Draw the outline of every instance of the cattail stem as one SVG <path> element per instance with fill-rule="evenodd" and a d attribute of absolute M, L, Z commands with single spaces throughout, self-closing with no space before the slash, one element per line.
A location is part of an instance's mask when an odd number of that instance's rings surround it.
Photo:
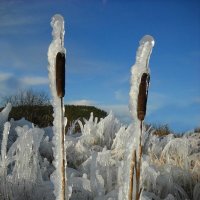
<path fill-rule="evenodd" d="M 136 150 L 133 148 L 132 156 L 131 161 L 130 171 L 129 184 L 129 190 L 128 199 L 131 200 L 132 200 L 133 192 L 134 177 L 134 173 L 136 162 Z"/>
<path fill-rule="evenodd" d="M 66 196 L 66 190 L 65 192 L 66 188 L 66 164 L 65 159 L 66 161 L 65 148 L 65 132 L 64 117 L 64 110 L 63 112 L 64 106 L 63 99 L 61 96 L 60 100 L 61 98 L 61 128 L 62 126 L 61 134 L 62 150 L 62 167 L 61 165 L 62 170 L 61 168 L 62 174 L 62 192 L 63 200 L 67 199 Z"/>
<path fill-rule="evenodd" d="M 136 154 L 136 151 L 133 146 L 133 149 L 131 161 L 130 172 L 129 185 L 129 189 L 128 200 L 132 200 L 133 196 L 133 192 L 134 178 L 134 173 L 135 171 L 136 181 L 136 185 L 135 190 L 136 188 L 135 195 L 135 200 L 139 200 L 140 199 L 140 195 L 142 190 L 142 188 L 140 188 L 140 177 L 141 173 L 142 157 L 143 146 L 142 145 L 142 137 L 143 121 L 140 121 L 140 135 L 139 139 L 138 154 Z"/>
<path fill-rule="evenodd" d="M 62 175 L 61 179 L 62 184 L 61 186 L 62 196 L 62 200 L 63 200 L 67 199 L 66 194 L 66 164 L 65 145 L 65 131 L 64 112 L 64 107 L 63 98 L 65 94 L 65 54 L 61 52 L 58 52 L 56 56 L 56 87 L 57 95 L 60 99 L 61 103 L 61 149 L 62 153 L 61 170 Z"/>
<path fill-rule="evenodd" d="M 143 148 L 142 143 L 142 135 L 143 121 L 140 121 L 140 136 L 139 140 L 138 155 L 138 165 L 136 167 L 136 183 L 137 181 L 136 188 L 136 198 L 134 199 L 139 200 L 140 198 L 141 191 L 140 184 L 140 177 L 141 173 L 142 157 L 142 152 Z"/>

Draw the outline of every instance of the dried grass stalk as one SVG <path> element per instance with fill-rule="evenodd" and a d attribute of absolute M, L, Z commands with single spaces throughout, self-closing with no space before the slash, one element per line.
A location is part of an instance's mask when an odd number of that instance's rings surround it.
<path fill-rule="evenodd" d="M 56 56 L 56 84 L 57 94 L 59 98 L 64 97 L 65 93 L 65 54 L 60 52 L 58 52 Z"/>
<path fill-rule="evenodd" d="M 134 149 L 133 148 L 132 157 L 130 169 L 129 185 L 129 190 L 128 199 L 131 200 L 132 200 L 133 192 L 133 187 L 134 181 L 133 183 L 134 179 L 133 181 L 134 173 L 136 164 L 137 166 L 136 155 L 136 150 Z"/>
<path fill-rule="evenodd" d="M 140 198 L 141 191 L 140 184 L 140 179 L 141 171 L 141 167 L 142 161 L 141 163 L 142 159 L 142 146 L 140 142 L 139 151 L 139 158 L 136 168 L 136 198 L 134 199 L 139 200 Z"/>

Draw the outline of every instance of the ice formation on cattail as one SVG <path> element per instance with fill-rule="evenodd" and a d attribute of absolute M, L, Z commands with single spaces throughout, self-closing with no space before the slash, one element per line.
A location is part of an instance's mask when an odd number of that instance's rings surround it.
<path fill-rule="evenodd" d="M 64 112 L 64 106 L 62 106 L 61 100 L 57 93 L 56 86 L 56 70 L 55 68 L 56 56 L 59 52 L 64 54 L 66 53 L 66 49 L 64 47 L 64 36 L 65 32 L 64 27 L 64 20 L 62 16 L 57 14 L 52 17 L 51 25 L 53 29 L 52 33 L 53 39 L 49 47 L 48 52 L 48 60 L 49 64 L 48 69 L 49 73 L 50 87 L 53 99 L 52 102 L 54 113 L 53 130 L 54 134 L 53 141 L 54 148 L 53 146 L 54 158 L 54 165 L 56 169 L 54 173 L 52 174 L 51 179 L 54 184 L 54 193 L 56 197 L 57 200 L 61 200 L 62 190 L 62 163 L 64 158 L 62 152 L 62 139 L 61 135 L 62 131 L 62 113 L 65 113 Z M 63 109 L 63 112 L 62 111 L 61 109 Z"/>
<path fill-rule="evenodd" d="M 149 69 L 148 65 L 150 56 L 154 42 L 152 36 L 145 36 L 140 43 L 136 58 L 136 62 L 132 69 L 132 73 L 130 99 L 130 108 L 133 119 L 133 123 L 128 126 L 122 124 L 114 117 L 113 112 L 103 119 L 99 120 L 91 113 L 89 119 L 84 119 L 83 122 L 77 119 L 68 131 L 65 142 L 68 154 L 67 155 L 68 162 L 67 175 L 71 195 L 70 200 L 127 200 L 128 196 L 131 155 L 133 149 L 137 149 L 140 123 L 137 112 L 137 102 L 141 79 L 144 73 L 149 74 Z M 53 132 L 51 127 L 47 127 L 43 129 L 37 128 L 30 122 L 24 119 L 16 121 L 13 119 L 8 122 L 8 116 L 11 109 L 11 104 L 8 104 L 0 113 L 0 199 L 9 200 L 29 200 L 42 199 L 55 200 L 60 198 L 61 190 L 61 170 L 59 169 L 61 156 L 61 103 L 59 96 L 56 91 L 56 85 L 55 68 L 56 56 L 58 52 L 65 54 L 64 41 L 64 23 L 63 19 L 60 15 L 56 15 L 52 18 L 53 36 L 53 40 L 49 48 L 48 56 L 49 62 L 49 72 L 50 86 L 53 98 L 54 115 Z M 179 137 L 178 138 L 172 134 L 160 137 L 152 133 L 150 128 L 146 131 L 144 126 L 143 135 L 143 154 L 142 159 L 141 190 L 140 200 L 180 200 L 187 199 L 200 200 L 200 134 L 199 130 Z M 78 134 L 75 129 L 77 122 L 80 127 Z M 50 175 L 54 172 L 51 178 L 55 186 L 50 181 Z M 54 167 L 51 161 L 54 159 Z M 134 194 L 132 199 L 136 200 Z M 54 147 L 53 153 L 52 146 Z"/>
<path fill-rule="evenodd" d="M 136 56 L 136 61 L 134 65 L 132 66 L 131 71 L 131 86 L 129 96 L 130 94 L 130 106 L 129 106 L 131 114 L 133 119 L 132 136 L 130 135 L 127 146 L 128 148 L 126 152 L 126 160 L 124 166 L 125 169 L 123 175 L 125 180 L 124 183 L 125 183 L 120 190 L 119 194 L 121 199 L 127 199 L 131 197 L 127 195 L 132 191 L 128 188 L 132 187 L 128 183 L 133 181 L 129 180 L 129 177 L 133 176 L 132 175 L 132 173 L 136 174 L 132 168 L 129 175 L 129 167 L 132 166 L 133 159 L 135 153 L 136 161 L 139 163 L 140 162 L 139 158 L 142 157 L 138 154 L 140 154 L 139 148 L 140 144 L 140 139 L 141 135 L 140 130 L 140 126 L 142 122 L 139 121 L 142 119 L 143 122 L 144 114 L 146 113 L 144 113 L 140 120 L 140 116 L 138 113 L 138 104 L 141 102 L 138 102 L 139 98 L 139 91 L 142 79 L 143 79 L 144 75 L 146 75 L 146 79 L 150 72 L 149 67 L 149 61 L 153 46 L 154 46 L 154 40 L 152 36 L 146 35 L 140 41 L 140 45 L 137 51 Z M 133 192 L 133 196 L 136 196 L 135 192 L 139 190 L 135 187 L 140 187 L 140 183 L 139 186 L 136 184 L 133 184 Z M 136 176 L 134 175 L 133 179 L 134 183 L 136 183 Z M 134 148 L 136 152 L 134 153 Z"/>
<path fill-rule="evenodd" d="M 154 40 L 152 36 L 146 35 L 140 41 L 140 45 L 137 51 L 136 57 L 136 61 L 134 65 L 132 66 L 131 71 L 131 81 L 130 98 L 130 110 L 132 117 L 134 121 L 137 121 L 137 103 L 138 98 L 139 86 L 141 79 L 141 78 L 144 73 L 149 74 L 150 72 L 149 65 L 149 61 L 153 46 L 154 46 Z"/>
<path fill-rule="evenodd" d="M 137 51 L 135 64 L 132 66 L 131 71 L 131 78 L 130 82 L 131 86 L 129 95 L 130 97 L 130 101 L 129 108 L 133 119 L 134 131 L 134 139 L 133 143 L 135 143 L 136 148 L 139 144 L 140 126 L 140 120 L 138 116 L 138 96 L 142 77 L 143 77 L 146 73 L 148 77 L 150 73 L 149 65 L 149 61 L 152 50 L 153 47 L 155 43 L 153 37 L 149 35 L 145 35 L 140 41 L 139 43 L 140 45 Z"/>

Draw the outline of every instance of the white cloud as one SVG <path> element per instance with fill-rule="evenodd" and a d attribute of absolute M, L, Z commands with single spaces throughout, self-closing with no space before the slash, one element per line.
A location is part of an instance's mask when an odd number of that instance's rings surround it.
<path fill-rule="evenodd" d="M 25 72 L 38 72 L 42 73 L 46 72 L 47 65 L 46 56 L 46 48 L 45 43 L 41 42 L 40 43 L 36 41 L 31 45 L 19 46 L 16 43 L 6 39 L 1 41 L 0 42 L 0 53 L 1 51 L 0 58 L 1 62 L 0 63 L 0 69 L 3 69 L 7 71 L 19 70 L 23 70 L 23 75 L 24 73 Z M 20 74 L 20 71 L 18 71 L 18 74 Z"/>
<path fill-rule="evenodd" d="M 83 99 L 79 100 L 76 100 L 68 102 L 67 103 L 67 104 L 74 105 L 82 105 L 91 106 L 96 104 L 94 101 Z"/>
<path fill-rule="evenodd" d="M 24 89 L 33 86 L 44 85 L 48 84 L 48 78 L 44 77 L 31 77 L 27 76 L 23 77 L 20 78 L 11 73 L 8 73 L 0 72 L 0 97 L 4 97 L 4 96 L 13 94 L 17 91 L 21 89 L 23 90 Z"/>
<path fill-rule="evenodd" d="M 180 101 L 180 99 L 178 99 L 169 95 L 156 92 L 150 92 L 149 95 L 147 104 L 147 115 L 149 115 L 167 106 L 185 107 L 189 106 L 192 102 L 192 100 L 190 98 L 186 99 L 185 97 L 185 101 Z"/>
<path fill-rule="evenodd" d="M 13 16 L 3 16 L 3 18 L 1 18 L 1 22 L 0 27 L 1 29 L 15 26 L 19 26 L 28 25 L 33 22 L 34 19 L 30 17 L 26 17 L 25 19 L 25 17 Z M 15 19 L 12 18 L 15 17 Z"/>
<path fill-rule="evenodd" d="M 168 106 L 173 107 L 179 108 L 183 110 L 184 110 L 193 105 L 194 104 L 199 104 L 200 102 L 200 97 L 198 96 L 187 95 L 187 96 L 178 95 L 178 99 L 176 96 L 172 96 L 172 94 L 164 94 L 156 92 L 150 92 L 149 94 L 147 110 L 147 115 L 149 115 L 163 108 Z M 184 102 L 183 100 L 184 98 Z"/>
<path fill-rule="evenodd" d="M 2 97 L 10 94 L 14 92 L 19 85 L 20 84 L 18 79 L 11 73 L 8 73 L 0 72 L 0 97 Z"/>
<path fill-rule="evenodd" d="M 7 80 L 13 76 L 11 73 L 2 73 L 1 71 L 0 76 L 0 82 L 6 81 Z"/>
<path fill-rule="evenodd" d="M 130 114 L 128 105 L 122 104 L 117 104 L 113 105 L 98 105 L 98 107 L 108 112 L 112 111 L 117 118 L 122 122 L 126 123 L 130 123 L 131 121 L 131 116 Z"/>
<path fill-rule="evenodd" d="M 44 77 L 30 77 L 26 76 L 28 77 L 24 77 L 19 80 L 24 84 L 28 86 L 32 86 L 41 85 L 48 84 L 49 82 L 48 78 Z"/>

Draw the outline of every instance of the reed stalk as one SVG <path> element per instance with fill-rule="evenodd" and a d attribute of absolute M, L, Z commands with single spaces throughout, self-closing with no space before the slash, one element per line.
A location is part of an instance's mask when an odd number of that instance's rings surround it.
<path fill-rule="evenodd" d="M 142 156 L 143 150 L 142 141 L 143 125 L 143 121 L 145 117 L 146 113 L 146 109 L 148 94 L 148 89 L 150 78 L 149 74 L 145 73 L 143 73 L 141 77 L 141 81 L 140 81 L 138 97 L 137 106 L 137 115 L 138 119 L 140 122 L 140 128 L 139 143 L 137 151 L 139 153 L 136 153 L 136 151 L 133 146 L 133 152 L 130 169 L 129 193 L 128 198 L 130 200 L 132 200 L 133 196 L 133 185 L 134 175 L 136 176 L 135 191 L 135 200 L 139 200 L 140 198 L 141 193 L 142 189 L 140 185 L 140 181 L 142 162 Z M 134 173 L 135 171 L 135 175 Z"/>
<path fill-rule="evenodd" d="M 61 109 L 61 139 L 62 157 L 62 164 L 61 169 L 62 177 L 62 200 L 63 200 L 67 199 L 66 188 L 67 184 L 66 183 L 66 164 L 65 145 L 65 133 L 64 114 L 64 107 L 63 98 L 65 94 L 65 54 L 60 52 L 58 52 L 56 56 L 56 85 L 57 95 L 60 99 Z"/>
<path fill-rule="evenodd" d="M 136 156 L 136 151 L 133 147 L 132 156 L 130 170 L 129 185 L 129 190 L 128 199 L 131 200 L 132 200 L 133 192 L 134 176 L 135 165 L 137 165 Z"/>

